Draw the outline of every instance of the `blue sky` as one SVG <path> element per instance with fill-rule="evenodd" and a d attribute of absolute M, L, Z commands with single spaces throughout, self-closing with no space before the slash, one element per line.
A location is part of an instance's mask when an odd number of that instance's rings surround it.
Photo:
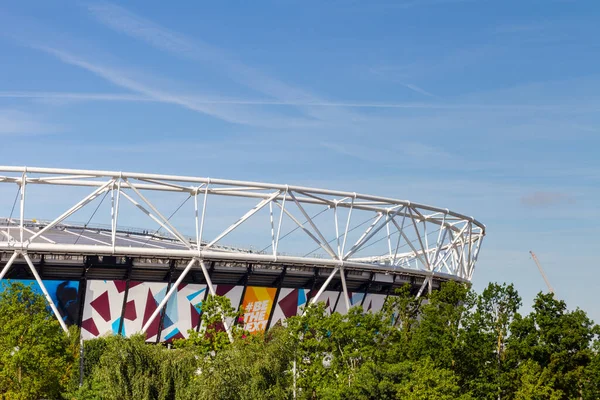
<path fill-rule="evenodd" d="M 597 246 L 600 223 L 600 151 L 600 41 L 600 3 L 595 1 L 541 0 L 471 0 L 324 1 L 184 2 L 168 6 L 163 2 L 99 3 L 7 1 L 0 5 L 0 116 L 1 164 L 144 171 L 299 184 L 377 194 L 431 204 L 474 216 L 487 225 L 488 233 L 474 277 L 475 288 L 481 289 L 490 281 L 513 281 L 529 306 L 534 294 L 546 288 L 527 251 L 534 250 L 544 265 L 559 297 L 600 321 Z"/>

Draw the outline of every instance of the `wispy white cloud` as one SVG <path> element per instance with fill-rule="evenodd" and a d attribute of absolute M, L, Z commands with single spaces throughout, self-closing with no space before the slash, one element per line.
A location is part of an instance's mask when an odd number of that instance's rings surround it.
<path fill-rule="evenodd" d="M 89 9 L 98 20 L 106 26 L 114 30 L 145 42 L 154 47 L 181 57 L 212 64 L 229 72 L 231 79 L 260 92 L 283 100 L 315 100 L 310 94 L 301 89 L 288 85 L 236 60 L 226 52 L 201 40 L 196 38 L 192 41 L 182 34 L 172 31 L 133 13 L 119 6 L 106 3 L 90 5 Z"/>
<path fill-rule="evenodd" d="M 0 135 L 31 135 L 55 133 L 61 129 L 58 125 L 46 122 L 42 120 L 38 117 L 29 113 L 12 109 L 0 109 Z"/>
<path fill-rule="evenodd" d="M 289 105 L 297 105 L 309 116 L 325 121 L 343 121 L 354 120 L 361 117 L 352 114 L 338 105 L 328 102 L 304 89 L 288 84 L 268 75 L 257 69 L 243 63 L 225 51 L 217 47 L 196 38 L 192 40 L 184 35 L 161 26 L 147 19 L 137 15 L 119 6 L 106 3 L 102 3 L 89 6 L 90 12 L 104 25 L 116 31 L 145 42 L 154 47 L 181 57 L 215 67 L 221 72 L 225 72 L 231 80 L 265 95 L 270 96 Z M 312 105 L 329 103 L 331 108 L 324 110 Z"/>
<path fill-rule="evenodd" d="M 594 112 L 600 110 L 600 105 L 590 104 L 583 106 L 568 104 L 530 104 L 506 102 L 497 104 L 460 102 L 372 102 L 350 101 L 322 101 L 318 102 L 300 101 L 285 101 L 264 99 L 207 97 L 191 94 L 185 94 L 180 96 L 198 104 L 215 104 L 253 106 L 279 106 L 334 107 L 357 108 L 406 109 L 457 110 L 488 110 L 511 111 L 569 111 L 576 107 L 578 112 Z M 59 92 L 20 91 L 0 91 L 0 98 L 78 101 L 136 102 L 162 102 L 160 98 L 156 98 L 148 95 L 129 93 Z M 578 125 L 578 129 L 596 132 L 595 128 Z"/>
<path fill-rule="evenodd" d="M 92 61 L 85 57 L 65 50 L 43 45 L 33 45 L 31 46 L 57 58 L 63 62 L 86 70 L 121 88 L 128 89 L 139 96 L 128 95 L 122 96 L 91 95 L 86 99 L 129 101 L 153 101 L 177 105 L 191 110 L 212 116 L 231 123 L 265 127 L 298 126 L 308 127 L 312 124 L 308 120 L 252 111 L 251 112 L 232 103 L 228 104 L 203 101 L 198 101 L 197 97 L 167 89 L 162 89 L 152 83 L 143 82 L 123 70 Z"/>
<path fill-rule="evenodd" d="M 84 92 L 80 93 L 74 92 L 50 92 L 28 91 L 0 91 L 0 98 L 19 99 L 61 100 L 70 101 L 102 101 L 145 102 L 151 102 L 156 100 L 148 96 L 125 93 L 94 93 Z"/>
<path fill-rule="evenodd" d="M 438 97 L 433 94 L 414 84 L 406 83 L 401 83 L 402 85 L 415 92 L 429 97 Z"/>
<path fill-rule="evenodd" d="M 385 65 L 369 68 L 370 73 L 376 76 L 400 85 L 419 94 L 429 97 L 437 98 L 438 97 L 415 84 L 406 81 L 414 78 L 414 70 L 419 69 L 418 65 L 410 65 L 400 66 Z"/>

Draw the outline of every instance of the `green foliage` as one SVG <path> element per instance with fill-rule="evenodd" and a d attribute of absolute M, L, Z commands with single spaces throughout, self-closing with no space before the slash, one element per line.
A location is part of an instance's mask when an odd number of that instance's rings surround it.
<path fill-rule="evenodd" d="M 458 354 L 461 349 L 460 345 L 461 323 L 467 312 L 473 305 L 475 301 L 475 296 L 466 286 L 452 282 L 449 282 L 443 285 L 442 290 L 433 292 L 427 302 L 422 308 L 419 322 L 415 329 L 409 346 L 411 359 L 419 359 L 428 357 L 438 366 L 444 368 L 454 368 L 457 361 Z"/>
<path fill-rule="evenodd" d="M 569 399 L 580 397 L 586 381 L 585 374 L 595 356 L 591 344 L 597 333 L 597 328 L 582 310 L 568 311 L 565 303 L 554 298 L 552 294 L 539 294 L 535 299 L 532 313 L 524 318 L 515 318 L 511 327 L 511 336 L 508 340 L 508 347 L 507 351 L 508 361 L 516 368 L 512 375 L 520 373 L 517 367 L 524 361 L 530 360 L 536 363 L 541 370 L 540 374 L 546 374 L 550 387 L 558 393 L 562 393 L 559 398 Z M 520 377 L 513 380 L 518 382 Z"/>
<path fill-rule="evenodd" d="M 230 345 L 230 340 L 226 330 L 224 321 L 236 321 L 241 317 L 241 312 L 232 307 L 230 300 L 226 297 L 209 295 L 202 305 L 202 323 L 203 329 L 199 332 L 192 330 L 187 331 L 189 336 L 186 340 L 181 339 L 174 341 L 175 348 L 193 348 L 200 355 L 205 355 L 210 353 L 214 353 L 226 348 Z M 233 337 L 238 338 L 244 335 L 243 331 L 236 323 L 228 327 Z"/>
<path fill-rule="evenodd" d="M 280 328 L 275 328 L 265 335 L 256 335 L 238 339 L 230 346 L 217 353 L 214 358 L 206 357 L 201 363 L 195 382 L 197 388 L 196 399 L 286 399 L 290 397 L 291 391 L 291 378 L 289 368 L 293 351 L 289 336 L 285 330 Z"/>
<path fill-rule="evenodd" d="M 65 398 L 95 399 L 291 399 L 328 399 L 399 399 L 422 400 L 435 399 L 588 400 L 600 398 L 600 329 L 580 310 L 569 311 L 565 303 L 546 293 L 537 296 L 531 313 L 522 317 L 518 312 L 522 300 L 512 285 L 490 284 L 479 296 L 462 284 L 447 283 L 426 298 L 416 299 L 407 286 L 398 290 L 378 313 L 364 313 L 361 307 L 352 308 L 346 315 L 328 314 L 322 304 L 308 306 L 303 315 L 288 319 L 285 326 L 274 327 L 268 333 L 250 335 L 237 324 L 230 327 L 233 344 L 224 328 L 223 321 L 237 321 L 240 315 L 226 298 L 210 296 L 203 304 L 202 330 L 190 331 L 188 339 L 174 341 L 173 348 L 145 343 L 145 336 L 99 338 L 85 342 L 84 385 L 78 388 L 78 352 L 77 331 L 67 337 L 47 310 L 44 300 L 22 285 L 13 286 L 0 297 L 0 382 L 1 398 L 58 398 L 61 392 Z"/>
<path fill-rule="evenodd" d="M 145 342 L 145 335 L 135 335 L 129 338 L 118 336 L 96 339 L 90 348 L 91 352 L 89 361 L 85 363 L 87 369 L 92 364 L 91 373 L 86 378 L 86 384 L 76 393 L 77 398 L 128 399 L 183 399 L 192 398 L 187 390 L 187 383 L 198 367 L 198 362 L 194 354 L 190 351 L 179 349 L 170 350 L 162 346 L 150 345 Z"/>
<path fill-rule="evenodd" d="M 521 299 L 512 285 L 500 285 L 492 283 L 477 298 L 475 308 L 467 313 L 463 322 L 463 329 L 461 333 L 460 352 L 460 359 L 456 369 L 461 379 L 461 385 L 468 387 L 473 395 L 479 399 L 491 399 L 504 398 L 507 374 L 513 366 L 506 363 L 506 344 L 512 321 L 520 316 L 517 311 L 521 304 Z"/>
<path fill-rule="evenodd" d="M 600 335 L 600 326 L 595 326 L 594 331 L 596 338 L 592 347 L 592 358 L 590 363 L 586 366 L 582 381 L 582 395 L 583 399 L 596 399 L 600 398 L 600 341 L 598 338 Z"/>
<path fill-rule="evenodd" d="M 20 283 L 7 283 L 0 295 L 0 391 L 2 398 L 16 399 L 58 398 L 72 380 L 77 354 L 76 344 L 65 334 L 53 314 L 48 310 L 45 298 L 34 292 L 31 288 Z"/>
<path fill-rule="evenodd" d="M 458 384 L 458 377 L 451 370 L 437 367 L 429 358 L 426 358 L 407 365 L 409 372 L 400 384 L 398 385 L 396 397 L 409 400 L 450 400 L 457 399 L 464 400 L 471 399 L 471 395 L 462 393 Z"/>
<path fill-rule="evenodd" d="M 516 391 L 513 397 L 517 400 L 559 400 L 564 398 L 564 394 L 559 390 L 553 387 L 553 376 L 547 368 L 543 368 L 532 360 L 528 360 L 519 366 L 517 374 L 518 378 Z"/>

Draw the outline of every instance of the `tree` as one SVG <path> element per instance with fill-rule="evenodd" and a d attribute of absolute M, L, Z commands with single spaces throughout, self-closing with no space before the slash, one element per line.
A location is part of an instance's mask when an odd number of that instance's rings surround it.
<path fill-rule="evenodd" d="M 463 386 L 468 387 L 477 399 L 503 399 L 509 367 L 506 363 L 506 344 L 510 331 L 510 325 L 515 317 L 520 317 L 517 311 L 521 304 L 521 300 L 513 285 L 490 283 L 486 289 L 477 297 L 475 309 L 467 313 L 463 321 L 460 357 L 457 368 Z"/>
<path fill-rule="evenodd" d="M 559 390 L 553 388 L 551 373 L 546 369 L 542 369 L 534 360 L 528 360 L 519 366 L 517 374 L 518 378 L 518 387 L 514 395 L 514 400 L 559 400 L 563 398 L 563 393 Z"/>
<path fill-rule="evenodd" d="M 443 368 L 439 368 L 428 358 L 423 359 L 408 365 L 409 372 L 397 387 L 396 398 L 410 400 L 455 400 L 453 399 L 465 400 L 472 399 L 468 393 L 464 393 L 458 384 L 458 377 L 451 370 Z"/>
<path fill-rule="evenodd" d="M 76 372 L 77 352 L 76 342 L 69 339 L 48 307 L 44 297 L 34 292 L 31 287 L 12 282 L 3 285 L 3 290 L 0 294 L 0 391 L 6 398 L 23 399 L 58 398 L 72 380 Z"/>
<path fill-rule="evenodd" d="M 463 350 L 461 344 L 461 325 L 468 311 L 473 307 L 475 300 L 475 294 L 465 285 L 453 282 L 443 283 L 441 289 L 432 293 L 428 299 L 427 304 L 422 306 L 418 325 L 413 332 L 409 347 L 409 356 L 412 361 L 427 357 L 431 359 L 436 366 L 454 370 Z"/>
<path fill-rule="evenodd" d="M 585 400 L 600 399 L 600 326 L 596 325 L 594 328 L 594 333 L 595 337 L 592 346 L 592 354 L 590 363 L 586 367 L 583 376 L 582 398 Z"/>
<path fill-rule="evenodd" d="M 514 374 L 518 373 L 520 364 L 529 360 L 535 362 L 543 372 L 547 374 L 553 390 L 557 393 L 562 393 L 561 399 L 580 398 L 586 381 L 585 371 L 591 363 L 594 356 L 591 344 L 597 330 L 593 323 L 582 310 L 568 311 L 564 301 L 558 300 L 551 294 L 539 293 L 534 301 L 532 313 L 523 318 L 515 318 L 511 326 L 511 336 L 508 340 L 507 356 L 513 367 Z M 520 378 L 516 377 L 511 381 L 518 382 Z M 518 388 L 512 388 L 516 392 Z"/>
<path fill-rule="evenodd" d="M 241 313 L 232 306 L 230 300 L 226 297 L 209 295 L 202 305 L 202 329 L 198 331 L 192 329 L 188 331 L 189 338 L 185 339 L 174 340 L 174 347 L 181 348 L 191 347 L 195 349 L 196 353 L 203 356 L 207 354 L 214 354 L 230 345 L 230 340 L 225 328 L 224 320 L 235 322 L 239 320 Z M 237 324 L 233 323 L 229 328 L 233 338 L 245 336 L 243 329 Z"/>
<path fill-rule="evenodd" d="M 284 328 L 275 327 L 265 335 L 261 334 L 251 335 L 244 338 L 239 338 L 232 345 L 222 349 L 213 357 L 205 357 L 201 359 L 197 375 L 194 379 L 195 394 L 194 398 L 212 400 L 243 399 L 289 399 L 292 391 L 292 380 L 290 368 L 293 350 L 289 337 Z"/>
<path fill-rule="evenodd" d="M 77 331 L 67 338 L 47 308 L 43 298 L 22 285 L 12 285 L 0 298 L 0 397 L 25 399 L 58 397 L 88 399 L 270 399 L 399 399 L 420 400 L 439 399 L 588 400 L 600 398 L 600 329 L 580 310 L 569 311 L 564 303 L 547 294 L 539 294 L 535 299 L 532 313 L 523 317 L 517 312 L 522 300 L 512 285 L 491 284 L 478 296 L 463 284 L 447 283 L 426 298 L 416 299 L 407 286 L 402 288 L 377 313 L 364 313 L 361 307 L 354 307 L 346 314 L 328 314 L 321 303 L 308 306 L 302 315 L 291 318 L 263 334 L 247 334 L 240 324 L 232 326 L 233 344 L 223 326 L 223 319 L 236 320 L 240 315 L 225 298 L 210 296 L 204 304 L 200 332 L 189 331 L 190 338 L 175 341 L 173 348 L 146 343 L 144 335 L 106 337 L 85 342 L 84 387 L 77 388 Z"/>
<path fill-rule="evenodd" d="M 122 400 L 133 399 L 191 399 L 195 398 L 190 391 L 189 384 L 190 380 L 198 369 L 198 360 L 191 351 L 184 349 L 176 349 L 170 350 L 160 345 L 151 345 L 146 342 L 145 335 L 138 334 L 128 338 L 117 336 L 95 339 L 95 345 L 89 347 L 96 350 L 94 358 L 99 356 L 97 364 L 92 367 L 91 374 L 86 376 L 86 383 L 78 392 L 77 397 L 88 399 L 117 399 Z"/>

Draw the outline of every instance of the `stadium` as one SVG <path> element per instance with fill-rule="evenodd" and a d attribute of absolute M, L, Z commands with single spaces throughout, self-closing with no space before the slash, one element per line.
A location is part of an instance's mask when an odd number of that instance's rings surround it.
<path fill-rule="evenodd" d="M 408 201 L 357 193 L 298 186 L 197 177 L 104 171 L 0 166 L 0 225 L 0 279 L 29 280 L 45 297 L 64 330 L 70 323 L 80 326 L 84 340 L 114 333 L 124 335 L 143 332 L 151 343 L 187 337 L 189 329 L 200 329 L 202 301 L 210 294 L 227 296 L 235 307 L 244 307 L 243 327 L 251 332 L 263 331 L 301 312 L 310 303 L 323 302 L 328 312 L 345 313 L 352 306 L 362 306 L 365 312 L 379 310 L 395 289 L 408 283 L 416 297 L 437 289 L 444 281 L 471 282 L 486 227 L 476 219 L 445 209 Z M 242 321 L 226 321 L 227 326 Z"/>

